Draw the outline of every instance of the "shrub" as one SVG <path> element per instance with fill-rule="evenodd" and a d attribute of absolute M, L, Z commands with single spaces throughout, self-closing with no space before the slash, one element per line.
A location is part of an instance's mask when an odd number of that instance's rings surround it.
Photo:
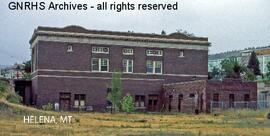
<path fill-rule="evenodd" d="M 42 106 L 42 109 L 46 111 L 52 111 L 54 108 L 52 103 L 48 103 L 48 104 Z"/>
<path fill-rule="evenodd" d="M 3 82 L 5 81 L 0 81 L 0 93 L 2 93 L 6 91 L 7 89 L 7 83 Z"/>
<path fill-rule="evenodd" d="M 135 111 L 134 110 L 134 102 L 132 96 L 129 94 L 128 94 L 125 96 L 124 97 L 122 100 L 121 104 L 122 110 L 128 113 Z"/>
<path fill-rule="evenodd" d="M 12 94 L 13 93 L 9 94 L 8 95 L 6 99 L 8 99 L 6 100 L 12 103 L 14 103 L 18 104 L 22 102 L 22 97 L 16 93 Z"/>

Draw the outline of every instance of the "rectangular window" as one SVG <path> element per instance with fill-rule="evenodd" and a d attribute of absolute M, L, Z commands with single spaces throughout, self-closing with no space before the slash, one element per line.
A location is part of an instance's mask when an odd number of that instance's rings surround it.
<path fill-rule="evenodd" d="M 136 95 L 135 98 L 135 107 L 145 107 L 145 96 L 143 95 Z"/>
<path fill-rule="evenodd" d="M 157 74 L 161 74 L 162 72 L 162 61 L 157 61 L 147 60 L 147 64 L 146 65 L 147 69 L 147 73 Z"/>
<path fill-rule="evenodd" d="M 92 71 L 103 72 L 108 72 L 109 70 L 109 60 L 105 58 L 92 58 Z"/>
<path fill-rule="evenodd" d="M 132 73 L 133 71 L 133 60 L 129 59 L 124 59 L 123 62 L 123 72 L 126 73 Z"/>
<path fill-rule="evenodd" d="M 195 94 L 194 93 L 190 93 L 189 96 L 191 98 L 195 98 Z"/>
<path fill-rule="evenodd" d="M 162 56 L 163 55 L 163 51 L 162 50 L 158 50 L 148 49 L 146 51 L 146 55 L 149 56 Z"/>
<path fill-rule="evenodd" d="M 250 101 L 250 95 L 249 94 L 245 94 L 244 97 L 244 101 Z"/>
<path fill-rule="evenodd" d="M 108 71 L 108 60 L 106 59 L 100 59 L 101 64 L 100 69 L 100 71 Z"/>
<path fill-rule="evenodd" d="M 109 48 L 107 47 L 92 47 L 92 53 L 100 53 L 109 54 Z"/>
<path fill-rule="evenodd" d="M 86 97 L 85 94 L 75 94 L 74 97 L 74 107 L 77 108 L 81 107 L 85 107 L 86 103 L 85 105 L 85 101 Z"/>
<path fill-rule="evenodd" d="M 123 55 L 133 55 L 133 49 L 131 48 L 124 48 L 122 51 Z"/>
<path fill-rule="evenodd" d="M 99 71 L 99 59 L 97 58 L 93 58 L 92 61 L 92 71 Z"/>

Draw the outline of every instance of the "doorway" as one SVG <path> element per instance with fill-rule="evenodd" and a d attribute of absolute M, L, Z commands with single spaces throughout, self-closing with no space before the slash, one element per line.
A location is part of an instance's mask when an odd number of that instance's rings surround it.
<path fill-rule="evenodd" d="M 172 108 L 173 95 L 169 95 L 169 105 L 168 109 L 169 107 L 169 112 L 171 112 Z"/>
<path fill-rule="evenodd" d="M 149 95 L 148 102 L 148 110 L 151 111 L 155 111 L 159 108 L 157 107 L 158 105 L 158 95 Z"/>
<path fill-rule="evenodd" d="M 59 102 L 60 110 L 70 110 L 71 104 L 71 93 L 60 93 L 59 96 Z"/>
<path fill-rule="evenodd" d="M 230 108 L 234 108 L 234 103 L 235 99 L 234 94 L 229 94 L 229 106 Z"/>

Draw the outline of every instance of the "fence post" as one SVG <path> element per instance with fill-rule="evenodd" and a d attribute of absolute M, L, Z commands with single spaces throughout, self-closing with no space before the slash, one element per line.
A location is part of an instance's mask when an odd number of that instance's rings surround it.
<path fill-rule="evenodd" d="M 212 114 L 213 112 L 212 105 L 212 101 L 210 101 L 210 110 Z"/>

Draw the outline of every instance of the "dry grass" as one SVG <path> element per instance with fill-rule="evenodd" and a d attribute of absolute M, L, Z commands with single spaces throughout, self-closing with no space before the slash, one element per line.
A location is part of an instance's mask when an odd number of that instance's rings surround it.
<path fill-rule="evenodd" d="M 114 114 L 112 115 L 108 113 L 81 113 L 59 112 L 61 113 L 53 112 L 46 112 L 32 108 L 9 103 L 2 100 L 0 102 L 0 135 L 6 136 L 7 135 L 21 135 L 30 136 L 34 135 L 41 136 L 53 135 L 62 136 L 67 136 L 80 135 L 85 136 L 94 135 L 109 136 L 107 135 L 122 136 L 130 135 L 135 136 L 155 135 L 164 136 L 177 136 L 182 135 L 195 136 L 199 135 L 226 136 L 228 135 L 233 136 L 239 135 L 248 136 L 270 136 L 270 121 L 264 118 L 267 111 L 253 111 L 249 110 L 227 111 L 218 116 L 202 114 L 203 115 L 196 115 L 176 114 L 172 115 L 152 114 L 145 114 L 141 113 L 133 114 Z M 56 118 L 61 115 L 71 115 L 74 117 L 71 124 L 23 124 L 23 115 L 54 115 Z"/>

